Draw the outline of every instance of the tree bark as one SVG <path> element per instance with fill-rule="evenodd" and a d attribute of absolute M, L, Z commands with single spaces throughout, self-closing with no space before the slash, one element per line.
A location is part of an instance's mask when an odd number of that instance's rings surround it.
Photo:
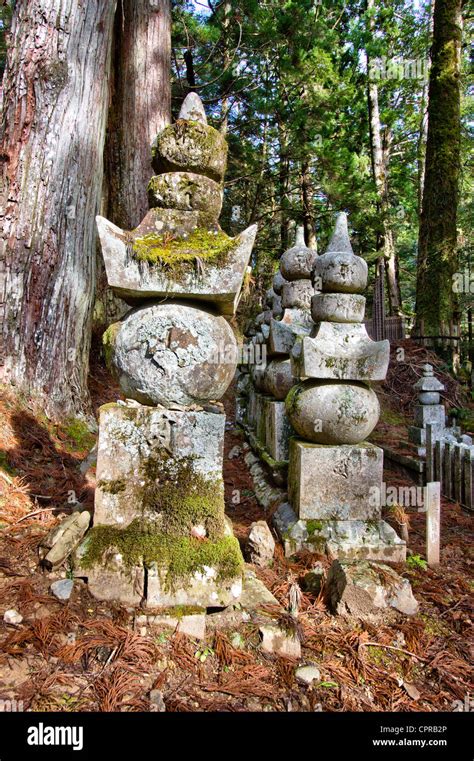
<path fill-rule="evenodd" d="M 453 289 L 453 276 L 458 268 L 457 233 L 456 227 L 459 190 L 460 156 L 460 66 L 462 23 L 462 0 L 435 0 L 433 26 L 432 62 L 429 83 L 428 126 L 423 197 L 419 236 L 416 299 L 416 316 L 415 335 L 433 338 L 436 344 L 438 337 L 449 336 L 458 319 L 457 295 Z"/>
<path fill-rule="evenodd" d="M 12 27 L 12 39 L 4 80 L 0 150 L 2 160 L 0 258 L 0 333 L 2 337 L 0 378 L 13 384 L 24 393 L 40 397 L 47 414 L 55 418 L 88 410 L 87 380 L 91 317 L 96 271 L 95 238 L 95 219 L 100 199 L 112 32 L 115 4 L 110 0 L 79 2 L 75 0 L 17 0 Z"/>
<path fill-rule="evenodd" d="M 118 4 L 115 18 L 111 92 L 107 130 L 105 160 L 106 215 L 111 221 L 124 229 L 131 229 L 138 225 L 148 209 L 147 186 L 153 172 L 151 164 L 151 146 L 156 136 L 171 120 L 171 92 L 170 77 L 171 55 L 171 13 L 169 0 L 122 0 Z"/>
<path fill-rule="evenodd" d="M 312 207 L 312 192 L 310 170 L 310 162 L 306 158 L 301 165 L 301 197 L 303 221 L 305 240 L 306 245 L 313 250 L 317 251 L 317 241 L 314 226 L 314 217 Z"/>
<path fill-rule="evenodd" d="M 110 96 L 105 151 L 105 166 L 101 214 L 127 231 L 137 226 L 148 210 L 147 185 L 153 173 L 151 162 L 151 146 L 156 136 L 171 120 L 171 87 L 170 78 L 171 56 L 171 17 L 170 0 L 122 0 L 117 6 L 114 27 Z M 98 247 L 98 266 L 97 295 L 94 312 L 94 321 L 97 327 L 106 325 L 120 318 L 129 307 L 114 294 L 108 285 L 100 247 Z"/>
<path fill-rule="evenodd" d="M 377 233 L 377 249 L 381 251 L 384 259 L 388 293 L 389 311 L 391 315 L 402 314 L 401 305 L 401 297 L 398 273 L 399 268 L 393 232 L 389 219 L 390 203 L 389 196 L 388 173 L 391 143 L 391 133 L 389 129 L 382 134 L 379 105 L 379 97 L 377 85 L 369 79 L 367 93 L 368 97 L 369 129 L 371 148 L 371 158 L 373 177 L 378 199 L 378 208 L 381 219 L 381 234 Z M 367 7 L 370 11 L 374 6 L 374 0 L 368 0 Z M 370 29 L 374 31 L 374 21 L 370 18 L 369 25 Z M 368 58 L 368 71 L 370 71 L 370 62 Z"/>

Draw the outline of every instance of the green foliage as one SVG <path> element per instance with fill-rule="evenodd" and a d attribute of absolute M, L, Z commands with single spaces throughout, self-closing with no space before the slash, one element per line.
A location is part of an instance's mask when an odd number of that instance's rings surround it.
<path fill-rule="evenodd" d="M 412 570 L 423 570 L 423 571 L 427 570 L 427 562 L 421 556 L 417 554 L 413 554 L 408 557 L 406 561 L 407 567 Z"/>

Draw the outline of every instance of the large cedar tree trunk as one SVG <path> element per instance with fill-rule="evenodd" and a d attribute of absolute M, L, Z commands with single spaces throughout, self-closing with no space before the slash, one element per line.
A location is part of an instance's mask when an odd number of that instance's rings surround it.
<path fill-rule="evenodd" d="M 419 237 L 417 277 L 415 335 L 425 337 L 431 337 L 436 344 L 440 337 L 450 335 L 458 319 L 456 294 L 453 289 L 452 277 L 458 267 L 457 237 L 456 224 L 459 189 L 460 154 L 460 63 L 462 24 L 462 0 L 436 0 L 434 6 L 432 60 L 429 83 L 428 126 L 423 195 Z"/>
<path fill-rule="evenodd" d="M 106 136 L 102 214 L 114 223 L 127 230 L 137 226 L 148 210 L 147 185 L 153 173 L 151 162 L 151 146 L 156 136 L 171 120 L 171 85 L 170 81 L 171 53 L 171 15 L 170 0 L 121 0 L 117 6 L 114 28 L 109 109 Z M 94 319 L 95 325 L 102 327 L 122 316 L 129 307 L 108 288 L 101 252 L 98 245 L 98 280 Z"/>
<path fill-rule="evenodd" d="M 17 0 L 11 32 L 11 43 L 4 80 L 0 142 L 1 167 L 0 298 L 0 379 L 14 383 L 20 391 L 42 398 L 47 413 L 54 417 L 82 412 L 88 408 L 87 380 L 91 314 L 95 285 L 95 218 L 100 202 L 112 30 L 116 3 L 111 0 Z"/>

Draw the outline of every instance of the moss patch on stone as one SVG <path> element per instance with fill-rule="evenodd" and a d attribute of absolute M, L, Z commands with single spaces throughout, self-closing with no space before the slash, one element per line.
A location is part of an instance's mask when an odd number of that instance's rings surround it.
<path fill-rule="evenodd" d="M 107 328 L 102 337 L 102 342 L 105 362 L 108 369 L 111 370 L 112 366 L 112 362 L 113 350 L 117 334 L 120 329 L 121 325 L 120 321 L 115 323 L 113 323 Z"/>
<path fill-rule="evenodd" d="M 160 450 L 160 454 L 150 457 L 142 466 L 142 475 L 145 483 L 141 497 L 144 515 L 161 514 L 161 529 L 164 534 L 175 536 L 189 535 L 193 526 L 202 525 L 206 528 L 206 537 L 212 540 L 222 537 L 225 529 L 224 516 L 225 510 L 223 486 L 220 480 L 206 478 L 194 468 L 194 457 L 173 458 L 164 450 Z"/>
<path fill-rule="evenodd" d="M 73 449 L 78 451 L 89 450 L 94 446 L 96 439 L 95 435 L 90 430 L 85 422 L 77 418 L 73 418 L 68 421 L 64 429 L 66 437 L 71 444 Z"/>
<path fill-rule="evenodd" d="M 80 565 L 85 569 L 105 563 L 107 550 L 114 550 L 122 555 L 123 562 L 128 569 L 143 564 L 148 568 L 155 563 L 165 568 L 167 572 L 166 579 L 167 585 L 171 585 L 181 579 L 185 579 L 206 566 L 215 568 L 218 581 L 238 577 L 243 569 L 243 562 L 239 544 L 235 537 L 225 536 L 213 541 L 202 541 L 193 537 L 175 537 L 165 535 L 139 519 L 135 519 L 129 526 L 124 529 L 104 525 L 93 527 L 88 535 L 86 549 Z"/>
<path fill-rule="evenodd" d="M 189 274 L 195 273 L 199 265 L 206 264 L 214 266 L 223 266 L 228 259 L 229 255 L 236 245 L 235 240 L 222 231 L 197 228 L 188 237 L 176 238 L 170 235 L 159 235 L 152 232 L 134 239 L 132 246 L 132 254 L 139 260 L 160 266 L 176 278 L 183 277 Z"/>

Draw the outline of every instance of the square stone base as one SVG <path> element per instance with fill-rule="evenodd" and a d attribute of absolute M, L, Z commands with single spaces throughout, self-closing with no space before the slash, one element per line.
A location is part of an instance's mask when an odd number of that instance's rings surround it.
<path fill-rule="evenodd" d="M 146 608 L 184 605 L 188 606 L 215 607 L 226 607 L 230 604 L 238 601 L 242 592 L 242 576 L 218 581 L 216 569 L 208 566 L 195 572 L 192 576 L 181 583 L 174 583 L 167 586 L 167 570 L 154 563 L 147 571 L 147 583 Z"/>
<path fill-rule="evenodd" d="M 94 518 L 94 525 L 108 525 L 125 528 L 137 517 L 142 516 L 142 497 L 146 466 L 151 458 L 164 455 L 175 459 L 192 458 L 193 470 L 208 479 L 222 482 L 223 447 L 225 424 L 225 414 L 203 411 L 177 411 L 140 405 L 134 406 L 108 404 L 101 407 L 100 416 Z"/>
<path fill-rule="evenodd" d="M 285 556 L 289 557 L 302 550 L 322 554 L 327 554 L 334 558 L 349 560 L 364 560 L 398 562 L 406 562 L 406 544 L 389 524 L 382 520 L 374 521 L 351 520 L 347 521 L 316 520 L 303 520 L 298 518 L 289 503 L 284 503 L 274 512 L 273 523 L 284 546 Z"/>
<path fill-rule="evenodd" d="M 380 507 L 380 490 L 383 478 L 383 449 L 366 442 L 360 444 L 334 446 L 312 444 L 299 439 L 291 439 L 290 446 L 288 488 L 289 500 L 297 516 L 302 519 L 353 520 L 378 520 L 381 514 Z"/>

